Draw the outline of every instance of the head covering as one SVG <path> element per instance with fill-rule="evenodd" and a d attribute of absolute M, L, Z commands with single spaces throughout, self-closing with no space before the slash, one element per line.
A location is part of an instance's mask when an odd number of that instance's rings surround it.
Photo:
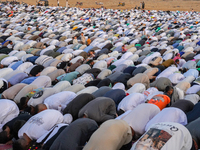
<path fill-rule="evenodd" d="M 123 83 L 117 83 L 111 88 L 114 89 L 118 89 L 125 90 L 125 87 Z"/>
<path fill-rule="evenodd" d="M 73 118 L 71 114 L 65 114 L 63 117 L 63 123 L 70 124 L 73 120 Z"/>
<path fill-rule="evenodd" d="M 41 65 L 36 65 L 38 66 L 33 67 L 30 72 L 30 75 L 35 76 L 39 73 L 43 71 L 42 70 L 45 68 Z"/>

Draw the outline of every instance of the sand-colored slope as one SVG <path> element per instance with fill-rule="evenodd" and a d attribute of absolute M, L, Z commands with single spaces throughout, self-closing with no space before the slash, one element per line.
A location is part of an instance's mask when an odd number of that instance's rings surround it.
<path fill-rule="evenodd" d="M 197 1 L 191 0 L 144 0 L 146 4 L 146 6 L 145 4 L 146 9 L 165 10 L 182 10 L 186 11 L 186 10 L 190 11 L 193 9 L 197 11 L 200 11 L 200 0 L 195 0 Z M 107 7 L 106 8 L 125 9 L 131 9 L 135 7 L 136 5 L 139 6 L 142 0 L 125 0 L 121 1 L 113 0 L 79 0 L 77 1 L 83 2 L 83 6 L 80 6 L 85 8 L 92 7 L 101 7 L 101 5 L 97 5 L 96 6 L 95 1 L 99 2 L 103 2 L 103 6 Z M 21 1 L 31 4 L 36 4 L 36 0 L 17 0 L 21 2 L 23 2 Z M 77 0 L 68 0 L 71 7 L 75 6 Z M 52 6 L 53 5 L 57 5 L 57 0 L 49 0 L 49 4 Z M 66 6 L 66 0 L 59 0 L 61 6 Z M 118 3 L 121 2 L 126 2 L 124 3 L 127 5 L 118 7 Z"/>

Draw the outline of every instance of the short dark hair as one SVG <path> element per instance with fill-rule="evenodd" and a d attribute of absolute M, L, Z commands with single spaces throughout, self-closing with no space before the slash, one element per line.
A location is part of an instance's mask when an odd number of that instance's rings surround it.
<path fill-rule="evenodd" d="M 118 60 L 123 56 L 118 56 L 117 58 Z"/>
<path fill-rule="evenodd" d="M 45 42 L 44 46 L 48 47 L 48 46 Z"/>
<path fill-rule="evenodd" d="M 93 62 L 93 60 L 90 60 L 85 63 L 88 64 L 89 64 Z"/>
<path fill-rule="evenodd" d="M 54 80 L 53 82 L 52 80 L 52 85 L 56 85 L 58 82 L 58 80 Z"/>
<path fill-rule="evenodd" d="M 14 122 L 13 127 L 13 132 L 17 137 L 18 135 L 17 136 L 18 132 L 21 128 L 26 122 L 27 121 L 22 120 L 18 120 Z"/>
<path fill-rule="evenodd" d="M 90 50 L 89 52 L 93 52 L 94 54 L 94 50 Z"/>
<path fill-rule="evenodd" d="M 188 72 L 187 71 L 187 69 L 185 68 L 183 68 L 182 73 Z"/>
<path fill-rule="evenodd" d="M 20 105 L 23 106 L 26 104 L 27 97 L 26 99 L 26 97 L 22 97 L 20 100 Z"/>
<path fill-rule="evenodd" d="M 7 132 L 6 131 L 2 131 L 1 133 L 0 131 L 0 144 L 4 144 L 8 142 L 9 140 L 7 136 Z"/>
<path fill-rule="evenodd" d="M 176 59 L 175 61 L 176 63 L 179 62 L 179 59 Z"/>
<path fill-rule="evenodd" d="M 18 140 L 17 140 L 13 142 L 13 150 L 26 150 L 25 147 L 24 148 Z"/>
<path fill-rule="evenodd" d="M 165 92 L 167 92 L 174 89 L 173 88 L 172 86 L 168 86 L 165 88 Z"/>

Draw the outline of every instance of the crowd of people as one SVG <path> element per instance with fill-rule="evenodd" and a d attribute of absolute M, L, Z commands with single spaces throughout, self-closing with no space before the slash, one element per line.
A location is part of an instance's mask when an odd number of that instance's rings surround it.
<path fill-rule="evenodd" d="M 200 122 L 200 79 L 199 75 L 200 69 L 200 17 L 198 12 L 133 10 L 93 9 L 33 6 L 25 4 L 12 5 L 12 4 L 0 4 L 0 92 L 0 144 L 11 145 L 14 150 L 108 150 L 198 150 L 200 146 L 200 130 L 198 126 Z"/>

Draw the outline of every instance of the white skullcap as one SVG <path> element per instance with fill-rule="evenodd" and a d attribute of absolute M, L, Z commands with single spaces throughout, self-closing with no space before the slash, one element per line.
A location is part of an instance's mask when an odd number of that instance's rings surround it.
<path fill-rule="evenodd" d="M 73 120 L 73 118 L 71 114 L 66 114 L 63 116 L 64 120 L 63 118 L 63 123 L 70 124 Z"/>
<path fill-rule="evenodd" d="M 2 81 L 0 78 L 0 89 L 4 84 L 3 79 Z"/>

